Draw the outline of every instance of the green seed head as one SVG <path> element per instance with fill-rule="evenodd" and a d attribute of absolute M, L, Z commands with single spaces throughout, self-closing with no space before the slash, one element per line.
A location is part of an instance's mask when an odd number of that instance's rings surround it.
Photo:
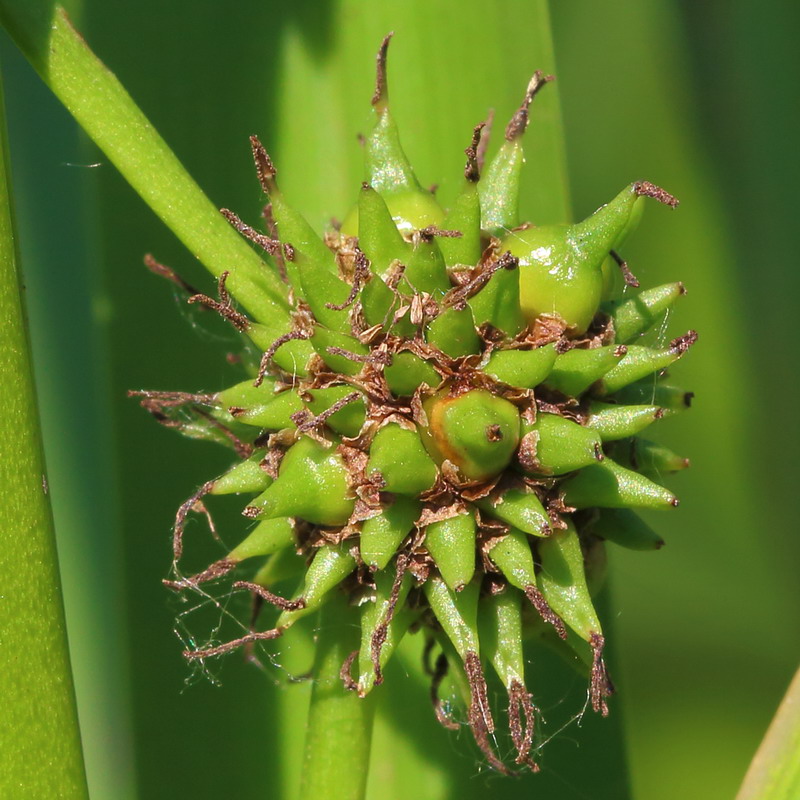
<path fill-rule="evenodd" d="M 611 686 L 601 657 L 605 640 L 592 599 L 605 570 L 605 541 L 646 551 L 663 544 L 630 509 L 673 509 L 678 499 L 660 484 L 662 475 L 683 469 L 689 462 L 638 433 L 688 405 L 691 394 L 658 383 L 660 373 L 684 354 L 697 337 L 692 331 L 669 342 L 643 337 L 684 293 L 679 282 L 631 294 L 638 283 L 618 251 L 640 218 L 645 196 L 675 206 L 676 200 L 650 183 L 634 182 L 583 222 L 571 225 L 520 224 L 518 201 L 524 138 L 534 96 L 550 79 L 536 72 L 495 156 L 482 173 L 483 124 L 473 130 L 460 192 L 446 211 L 417 181 L 390 109 L 386 79 L 386 39 L 379 52 L 375 127 L 365 142 L 365 179 L 342 229 L 320 239 L 279 191 L 275 168 L 258 139 L 251 139 L 260 183 L 272 206 L 269 233 L 258 233 L 229 211 L 226 218 L 268 253 L 272 267 L 286 277 L 285 319 L 251 321 L 233 307 L 221 278 L 219 303 L 201 294 L 190 298 L 221 311 L 260 354 L 246 379 L 216 394 L 137 392 L 156 418 L 190 436 L 231 445 L 239 460 L 225 474 L 204 484 L 178 511 L 174 536 L 174 589 L 183 591 L 236 577 L 232 588 L 251 592 L 263 609 L 243 637 L 186 650 L 187 658 L 200 661 L 282 635 L 297 621 L 317 611 L 333 593 L 345 593 L 361 625 L 361 648 L 343 667 L 344 684 L 362 697 L 383 681 L 383 668 L 407 632 L 426 630 L 444 662 L 463 677 L 465 716 L 487 761 L 498 771 L 509 772 L 496 754 L 484 669 L 490 664 L 507 692 L 516 764 L 535 768 L 531 750 L 534 707 L 525 679 L 522 635 L 567 650 L 589 670 L 592 707 L 605 714 Z M 244 515 L 259 522 L 233 549 L 198 574 L 183 573 L 183 530 L 191 511 L 207 511 L 203 497 L 220 494 L 250 494 Z M 453 726 L 436 696 L 437 677 L 432 692 L 438 719 Z M 620 271 L 622 295 L 610 287 L 609 268 Z M 257 297 L 237 296 L 248 308 L 258 307 Z"/>

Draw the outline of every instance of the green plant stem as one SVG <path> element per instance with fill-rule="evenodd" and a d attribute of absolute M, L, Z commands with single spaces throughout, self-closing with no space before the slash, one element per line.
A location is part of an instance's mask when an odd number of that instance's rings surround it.
<path fill-rule="evenodd" d="M 36 402 L 20 287 L 13 221 L 2 94 L 0 90 L 0 326 L 4 334 L 0 357 L 0 478 L 3 494 L 0 510 L 0 691 L 3 707 L 0 716 L 0 797 L 34 797 L 85 798 L 87 793 L 67 642 L 51 510 L 46 482 Z"/>
<path fill-rule="evenodd" d="M 45 82 L 143 199 L 211 273 L 218 277 L 236 265 L 225 286 L 261 323 L 274 326 L 276 335 L 288 329 L 286 293 L 280 279 L 225 220 L 184 168 L 117 79 L 98 59 L 72 25 L 63 8 L 48 2 L 25 0 L 1 0 L 0 20 Z"/>
<path fill-rule="evenodd" d="M 361 800 L 364 796 L 367 778 L 375 706 L 374 693 L 361 700 L 355 692 L 345 690 L 340 675 L 342 665 L 349 653 L 359 647 L 357 617 L 341 595 L 330 599 L 321 613 L 314 668 L 314 685 L 311 697 L 299 798 L 317 800 Z"/>
<path fill-rule="evenodd" d="M 800 796 L 800 671 L 798 669 L 748 770 L 736 800 L 791 800 Z"/>

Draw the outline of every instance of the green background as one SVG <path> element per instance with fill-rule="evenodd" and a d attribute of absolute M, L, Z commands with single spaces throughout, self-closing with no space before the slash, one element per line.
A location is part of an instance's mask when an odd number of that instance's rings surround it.
<path fill-rule="evenodd" d="M 425 688 L 395 669 L 375 752 L 395 756 L 377 768 L 374 797 L 391 797 L 390 779 L 423 797 L 475 796 L 624 797 L 613 731 L 623 721 L 633 796 L 731 798 L 800 655 L 796 488 L 798 359 L 793 335 L 800 279 L 796 265 L 798 103 L 797 12 L 774 2 L 766 8 L 747 3 L 577 0 L 552 4 L 553 28 L 572 200 L 576 216 L 585 216 L 632 179 L 650 179 L 682 199 L 678 212 L 652 207 L 624 255 L 645 285 L 682 279 L 690 292 L 669 320 L 673 336 L 695 326 L 701 341 L 673 374 L 697 395 L 691 413 L 663 424 L 662 436 L 694 465 L 671 484 L 683 501 L 677 513 L 652 518 L 669 545 L 657 553 L 612 553 L 611 621 L 617 695 L 611 722 L 588 719 L 554 734 L 542 776 L 511 783 L 483 776 L 471 745 L 432 726 Z M 275 672 L 261 673 L 233 658 L 213 668 L 221 688 L 188 670 L 172 630 L 183 607 L 160 585 L 168 570 L 170 527 L 176 506 L 199 484 L 226 467 L 228 455 L 159 427 L 124 393 L 131 388 L 215 390 L 238 378 L 223 356 L 236 342 L 225 327 L 180 305 L 169 288 L 141 268 L 142 254 L 149 252 L 207 290 L 212 286 L 200 267 L 89 144 L 6 39 L 2 49 L 20 232 L 77 690 L 93 797 L 262 797 L 285 770 L 303 722 L 302 703 L 275 689 Z M 260 198 L 246 137 L 257 131 L 276 159 L 285 191 L 320 229 L 331 215 L 343 216 L 361 179 L 356 133 L 368 129 L 373 52 L 383 32 L 397 30 L 390 63 L 393 101 L 409 152 L 424 183 L 439 182 L 445 201 L 455 190 L 467 132 L 493 106 L 501 121 L 509 115 L 543 51 L 530 19 L 538 3 L 500 2 L 473 11 L 445 2 L 397 4 L 240 2 L 224 8 L 210 0 L 122 4 L 85 0 L 76 15 L 92 47 L 117 75 L 213 201 L 255 220 Z M 536 144 L 534 110 L 524 213 L 541 222 L 549 212 L 535 185 L 559 157 Z M 580 688 L 569 675 L 546 693 L 555 718 L 580 711 Z M 219 521 L 229 511 L 229 542 L 243 529 L 232 504 L 219 503 Z M 556 103 L 542 95 L 541 116 L 557 114 Z M 193 544 L 206 538 L 199 523 L 188 531 Z M 489 85 L 486 75 L 504 75 L 503 85 Z"/>

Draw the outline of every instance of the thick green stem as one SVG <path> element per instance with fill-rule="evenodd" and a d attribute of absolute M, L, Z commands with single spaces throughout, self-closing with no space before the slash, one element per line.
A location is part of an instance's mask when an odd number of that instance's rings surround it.
<path fill-rule="evenodd" d="M 349 654 L 359 647 L 357 617 L 343 596 L 336 596 L 329 601 L 321 613 L 314 669 L 314 686 L 311 697 L 299 798 L 315 800 L 362 800 L 366 787 L 375 704 L 374 693 L 362 700 L 355 692 L 344 689 L 340 674 L 342 666 Z"/>
<path fill-rule="evenodd" d="M 3 103 L 0 90 L 0 316 L 3 341 L 0 356 L 0 483 L 3 493 L 0 514 L 0 695 L 2 702 L 0 717 L 0 797 L 35 797 L 86 798 L 87 793 L 69 658 L 51 511 L 47 487 L 18 270 L 11 203 Z"/>
<path fill-rule="evenodd" d="M 226 288 L 260 321 L 277 327 L 286 323 L 286 292 L 279 278 L 229 225 L 190 176 L 117 79 L 97 58 L 71 24 L 63 8 L 50 2 L 27 0 L 0 0 L 0 21 L 49 87 L 146 202 L 199 260 L 216 276 L 231 269 Z"/>

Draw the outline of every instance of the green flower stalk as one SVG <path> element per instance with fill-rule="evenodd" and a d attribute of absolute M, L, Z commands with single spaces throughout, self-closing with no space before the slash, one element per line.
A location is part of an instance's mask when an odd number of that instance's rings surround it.
<path fill-rule="evenodd" d="M 524 138 L 533 99 L 552 78 L 536 72 L 494 158 L 484 165 L 490 126 L 477 124 L 468 143 L 462 189 L 448 210 L 420 185 L 400 143 L 386 82 L 387 36 L 378 55 L 374 129 L 364 142 L 365 180 L 343 224 L 320 239 L 280 192 L 277 170 L 257 137 L 250 138 L 258 177 L 267 199 L 264 234 L 227 209 L 221 213 L 260 250 L 284 286 L 284 297 L 268 304 L 251 295 L 258 283 L 237 284 L 236 298 L 252 316 L 235 309 L 226 287 L 237 265 L 220 275 L 219 300 L 192 292 L 189 301 L 215 309 L 248 339 L 241 362 L 250 373 L 243 382 L 217 393 L 137 392 L 144 406 L 161 421 L 190 436 L 231 446 L 239 459 L 226 474 L 206 483 L 182 505 L 175 520 L 172 589 L 205 592 L 204 583 L 234 579 L 230 589 L 252 593 L 257 611 L 240 638 L 186 648 L 185 657 L 200 662 L 285 635 L 296 623 L 331 602 L 359 609 L 361 632 L 358 648 L 342 660 L 342 688 L 364 699 L 384 680 L 384 668 L 404 635 L 423 630 L 438 652 L 432 690 L 436 715 L 448 728 L 458 726 L 437 698 L 437 688 L 448 668 L 463 693 L 467 722 L 487 761 L 497 772 L 511 772 L 494 750 L 497 727 L 488 698 L 486 670 L 492 668 L 508 694 L 509 731 L 519 767 L 537 770 L 533 752 L 536 707 L 525 677 L 522 638 L 537 639 L 585 666 L 593 710 L 606 714 L 613 689 L 603 659 L 605 635 L 592 601 L 602 582 L 605 541 L 644 551 L 664 544 L 635 514 L 636 509 L 672 509 L 679 500 L 660 484 L 661 476 L 686 467 L 689 462 L 638 434 L 689 405 L 690 394 L 660 382 L 663 372 L 697 340 L 693 330 L 664 345 L 656 328 L 685 290 L 679 282 L 630 294 L 639 284 L 618 252 L 637 224 L 647 197 L 675 208 L 675 198 L 647 181 L 634 181 L 587 219 L 572 225 L 536 226 L 519 218 L 518 197 Z M 190 511 L 206 512 L 207 495 L 250 494 L 243 514 L 256 522 L 245 540 L 201 572 L 188 576 L 181 568 L 184 524 Z M 149 267 L 187 288 L 169 269 L 149 260 Z M 287 598 L 282 585 L 292 579 L 297 587 Z"/>

